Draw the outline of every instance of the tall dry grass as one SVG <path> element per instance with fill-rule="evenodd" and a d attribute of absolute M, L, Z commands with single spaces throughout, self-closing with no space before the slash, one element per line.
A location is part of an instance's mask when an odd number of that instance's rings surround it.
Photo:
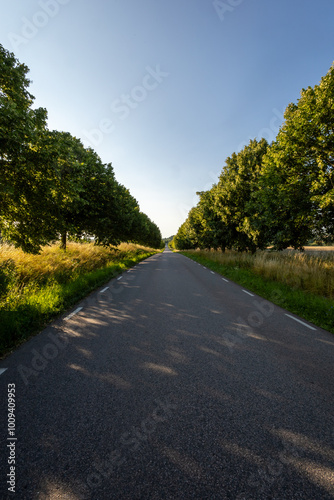
<path fill-rule="evenodd" d="M 312 252 L 300 252 L 291 250 L 282 252 L 264 251 L 258 251 L 254 255 L 232 251 L 227 251 L 223 253 L 219 251 L 197 250 L 195 253 L 220 264 L 236 268 L 238 267 L 248 269 L 256 274 L 275 281 L 283 283 L 295 289 L 300 289 L 321 296 L 334 299 L 334 251 L 324 251 L 320 246 L 320 250 L 312 250 Z"/>
<path fill-rule="evenodd" d="M 32 282 L 42 285 L 51 279 L 58 282 L 65 282 L 80 274 L 93 271 L 108 265 L 111 261 L 116 262 L 126 259 L 143 252 L 143 250 L 150 252 L 155 250 L 133 244 L 124 243 L 115 248 L 108 248 L 95 245 L 91 243 L 79 243 L 69 242 L 65 253 L 58 245 L 47 246 L 43 248 L 40 254 L 36 255 L 28 254 L 10 245 L 0 245 L 0 269 L 7 270 L 12 269 L 12 274 L 15 273 L 15 281 L 22 286 Z"/>

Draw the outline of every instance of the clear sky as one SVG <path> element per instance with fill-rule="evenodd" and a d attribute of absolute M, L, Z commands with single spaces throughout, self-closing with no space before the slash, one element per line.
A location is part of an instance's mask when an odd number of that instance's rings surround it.
<path fill-rule="evenodd" d="M 191 207 L 197 203 L 196 191 L 209 189 L 217 180 L 227 156 L 241 149 L 250 139 L 264 137 L 269 141 L 273 140 L 283 119 L 283 111 L 290 102 L 296 102 L 301 89 L 318 83 L 327 72 L 334 60 L 334 0 L 67 0 L 14 0 L 2 4 L 0 23 L 0 43 L 30 68 L 31 92 L 35 97 L 35 105 L 48 109 L 48 128 L 67 131 L 95 149 L 104 162 L 112 162 L 117 180 L 126 186 L 138 201 L 141 209 L 161 228 L 163 238 L 175 234 Z"/>

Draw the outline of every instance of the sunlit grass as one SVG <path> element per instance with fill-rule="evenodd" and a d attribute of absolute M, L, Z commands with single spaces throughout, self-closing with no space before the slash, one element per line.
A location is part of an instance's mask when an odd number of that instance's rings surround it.
<path fill-rule="evenodd" d="M 190 253 L 208 258 L 214 262 L 231 267 L 238 267 L 251 270 L 255 273 L 271 280 L 283 283 L 291 287 L 316 294 L 325 297 L 334 299 L 334 252 L 306 252 L 290 251 L 282 252 L 260 251 L 253 254 L 230 251 L 224 253 L 219 251 L 198 250 Z"/>
<path fill-rule="evenodd" d="M 83 272 L 89 272 L 107 265 L 110 261 L 114 262 L 123 260 L 145 252 L 154 252 L 154 250 L 136 245 L 124 243 L 113 249 L 94 245 L 90 243 L 73 243 L 68 243 L 66 252 L 60 250 L 58 246 L 54 245 L 45 247 L 39 255 L 35 255 L 27 254 L 20 250 L 8 245 L 4 245 L 0 246 L 0 267 L 4 262 L 12 260 L 15 264 L 15 273 L 19 283 L 24 284 L 29 282 L 44 283 L 51 278 L 57 281 L 64 281 Z"/>
<path fill-rule="evenodd" d="M 334 251 L 325 252 L 322 248 L 321 251 L 301 252 L 288 250 L 283 252 L 260 251 L 253 254 L 230 251 L 225 252 L 204 250 L 193 250 L 181 252 L 185 255 L 213 270 L 251 290 L 263 297 L 270 300 L 294 313 L 299 315 L 319 326 L 334 333 Z"/>

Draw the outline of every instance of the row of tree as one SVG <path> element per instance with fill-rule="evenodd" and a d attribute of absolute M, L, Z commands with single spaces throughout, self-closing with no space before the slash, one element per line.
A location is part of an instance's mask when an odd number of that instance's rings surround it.
<path fill-rule="evenodd" d="M 334 65 L 314 88 L 303 89 L 297 104 L 290 104 L 285 111 L 283 123 L 275 140 L 269 145 L 265 139 L 253 140 L 242 150 L 227 158 L 218 181 L 209 191 L 197 193 L 200 198 L 197 206 L 191 209 L 186 220 L 179 229 L 173 240 L 173 246 L 178 249 L 195 248 L 209 248 L 234 249 L 254 252 L 272 245 L 279 251 L 290 246 L 296 249 L 302 249 L 309 240 L 332 242 L 334 238 Z"/>
<path fill-rule="evenodd" d="M 123 241 L 130 241 L 159 248 L 161 244 L 161 234 L 159 228 L 140 210 L 137 202 L 125 187 L 116 181 L 112 164 L 103 164 L 96 152 L 90 148 L 85 148 L 81 141 L 66 132 L 52 131 L 47 128 L 47 112 L 44 108 L 32 109 L 34 98 L 28 91 L 30 82 L 27 78 L 28 68 L 17 60 L 14 55 L 0 45 L 0 228 L 1 236 L 27 252 L 35 253 L 40 251 L 41 246 L 60 239 L 62 248 L 66 248 L 67 238 L 93 237 L 97 244 L 115 245 Z"/>

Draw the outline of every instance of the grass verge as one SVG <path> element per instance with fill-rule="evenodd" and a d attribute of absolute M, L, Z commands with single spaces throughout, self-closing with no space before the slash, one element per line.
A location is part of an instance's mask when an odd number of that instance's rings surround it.
<path fill-rule="evenodd" d="M 7 245 L 0 246 L 0 356 L 3 357 L 31 336 L 39 332 L 46 324 L 69 308 L 92 291 L 127 269 L 133 266 L 138 262 L 158 252 L 154 249 L 131 244 L 123 244 L 115 249 L 109 249 L 88 244 L 70 243 L 66 253 L 55 246 L 47 247 L 37 256 L 28 255 L 21 251 Z"/>
<path fill-rule="evenodd" d="M 274 256 L 277 261 L 278 271 L 281 269 L 280 273 L 275 274 L 276 280 L 264 274 L 264 266 L 256 266 L 255 257 L 248 254 L 240 255 L 225 255 L 220 252 L 198 251 L 182 251 L 180 253 L 196 261 L 208 268 L 241 285 L 251 291 L 287 310 L 307 320 L 324 329 L 334 333 L 334 302 L 333 298 L 325 297 L 308 290 L 303 289 L 305 281 L 301 275 L 298 281 L 296 270 L 293 278 L 289 275 L 285 276 L 284 270 L 282 267 L 282 263 L 288 259 L 293 259 L 293 257 L 284 255 L 279 267 L 279 261 L 280 257 Z M 269 256 L 264 258 L 268 260 L 268 267 L 273 268 L 272 260 Z"/>

